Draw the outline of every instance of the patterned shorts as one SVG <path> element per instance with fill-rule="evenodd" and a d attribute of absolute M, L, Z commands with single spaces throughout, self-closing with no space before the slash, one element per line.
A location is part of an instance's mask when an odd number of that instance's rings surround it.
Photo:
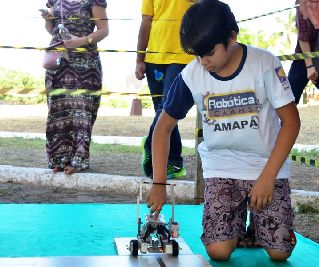
<path fill-rule="evenodd" d="M 218 178 L 205 179 L 205 200 L 202 223 L 203 227 L 202 241 L 205 246 L 214 243 L 237 238 L 243 238 L 246 229 L 247 211 L 247 207 L 249 200 L 248 195 L 255 181 Z M 293 222 L 293 211 L 291 206 L 290 193 L 290 187 L 287 179 L 280 179 L 275 181 L 275 186 L 272 203 L 265 208 L 257 211 L 251 211 L 255 226 L 256 240 L 264 248 L 288 252 L 292 251 L 296 243 L 296 241 L 292 226 Z"/>

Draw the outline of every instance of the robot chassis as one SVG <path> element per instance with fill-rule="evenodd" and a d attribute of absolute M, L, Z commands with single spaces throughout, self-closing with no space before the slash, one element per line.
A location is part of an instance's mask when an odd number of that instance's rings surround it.
<path fill-rule="evenodd" d="M 137 220 L 138 228 L 137 239 L 131 240 L 128 248 L 132 256 L 138 256 L 139 250 L 142 254 L 151 253 L 163 253 L 177 257 L 179 254 L 179 247 L 178 243 L 174 238 L 179 237 L 179 224 L 174 221 L 175 196 L 174 191 L 175 184 L 165 184 L 170 186 L 171 190 L 172 208 L 172 213 L 171 218 L 167 224 L 165 221 L 164 215 L 160 214 L 156 220 L 152 214 L 147 214 L 145 217 L 145 223 L 143 224 L 139 215 L 139 206 L 142 199 L 142 181 L 139 190 L 139 195 L 137 198 Z"/>

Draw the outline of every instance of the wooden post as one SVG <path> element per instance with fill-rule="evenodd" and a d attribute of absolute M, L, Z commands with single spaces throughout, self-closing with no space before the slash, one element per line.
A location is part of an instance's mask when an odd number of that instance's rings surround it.
<path fill-rule="evenodd" d="M 130 116 L 141 116 L 142 114 L 142 103 L 140 99 L 133 99 L 132 102 L 131 110 L 130 112 Z"/>
<path fill-rule="evenodd" d="M 195 142 L 195 162 L 196 160 L 195 166 L 196 170 L 195 177 L 195 199 L 194 199 L 197 204 L 203 203 L 204 199 L 204 184 L 202 166 L 200 156 L 197 149 L 199 142 L 200 144 L 203 140 L 202 127 L 202 120 L 201 115 L 197 110 L 196 121 Z"/>

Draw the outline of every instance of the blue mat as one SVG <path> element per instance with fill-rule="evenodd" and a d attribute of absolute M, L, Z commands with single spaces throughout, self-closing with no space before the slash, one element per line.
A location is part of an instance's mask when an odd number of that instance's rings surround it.
<path fill-rule="evenodd" d="M 0 257 L 30 257 L 53 256 L 93 256 L 116 255 L 114 244 L 114 238 L 136 236 L 137 232 L 136 215 L 136 205 L 131 204 L 15 204 L 1 204 L 0 209 Z M 319 244 L 318 244 L 297 234 L 297 245 L 292 255 L 286 263 L 273 263 L 262 249 L 237 249 L 229 261 L 220 263 L 216 262 L 210 262 L 215 266 L 288 266 L 319 266 Z M 201 254 L 209 260 L 200 239 L 201 227 L 202 205 L 176 205 L 175 210 L 175 220 L 179 222 L 181 226 L 180 234 L 195 254 Z M 167 204 L 163 211 L 167 222 L 171 215 L 171 207 Z M 148 210 L 145 205 L 141 205 L 140 212 L 143 221 Z"/>

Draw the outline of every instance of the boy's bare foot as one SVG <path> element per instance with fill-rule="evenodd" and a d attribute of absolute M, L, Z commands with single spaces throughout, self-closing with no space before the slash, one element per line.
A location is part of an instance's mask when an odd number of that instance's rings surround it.
<path fill-rule="evenodd" d="M 253 229 L 252 228 L 250 224 L 247 228 L 246 232 L 243 239 L 241 238 L 239 238 L 237 246 L 237 248 L 245 248 L 243 247 L 250 248 L 259 248 L 263 247 L 257 242 L 255 235 L 255 230 Z"/>
<path fill-rule="evenodd" d="M 242 248 L 246 247 L 246 243 L 245 239 L 240 238 L 238 239 L 237 248 Z"/>
<path fill-rule="evenodd" d="M 262 246 L 257 242 L 255 234 L 255 230 L 250 226 L 248 226 L 247 229 L 244 239 L 246 249 L 247 248 L 261 248 Z"/>

